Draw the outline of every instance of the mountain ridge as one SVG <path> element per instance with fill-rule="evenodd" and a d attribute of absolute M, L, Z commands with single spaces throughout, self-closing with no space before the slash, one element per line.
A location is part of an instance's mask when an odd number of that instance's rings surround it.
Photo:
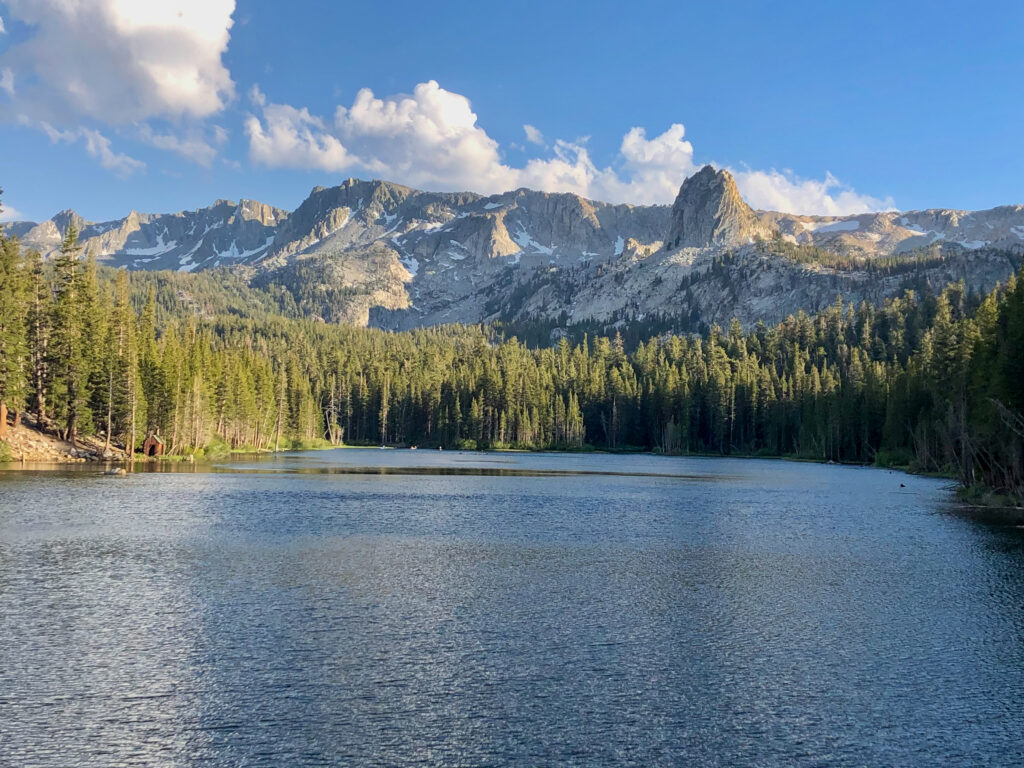
<path fill-rule="evenodd" d="M 349 179 L 335 187 L 317 187 L 291 212 L 253 200 L 219 200 L 205 208 L 168 214 L 131 213 L 122 219 L 92 224 L 68 209 L 43 222 L 15 222 L 4 226 L 27 246 L 52 256 L 71 222 L 80 228 L 80 243 L 102 263 L 130 269 L 194 271 L 228 267 L 260 285 L 280 284 L 293 293 L 311 317 L 397 329 L 444 323 L 530 317 L 607 320 L 656 314 L 688 315 L 703 323 L 719 322 L 724 311 L 747 321 L 777 319 L 800 308 L 814 310 L 842 293 L 853 299 L 877 302 L 910 283 L 872 277 L 872 264 L 894 262 L 920 284 L 960 279 L 980 291 L 1011 274 L 1016 265 L 1005 256 L 1024 250 L 1024 206 L 1002 206 L 984 211 L 941 209 L 834 216 L 811 216 L 753 210 L 741 197 L 729 172 L 706 166 L 684 181 L 673 205 L 640 206 L 603 203 L 572 194 L 517 189 L 494 195 L 426 192 L 390 182 Z"/>

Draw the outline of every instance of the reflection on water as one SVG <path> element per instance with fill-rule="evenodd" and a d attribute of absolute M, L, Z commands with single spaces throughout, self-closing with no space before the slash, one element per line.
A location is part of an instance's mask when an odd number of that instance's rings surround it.
<path fill-rule="evenodd" d="M 346 450 L 244 461 L 115 479 L 90 471 L 0 474 L 0 765 L 680 765 L 707 766 L 1021 765 L 1024 718 L 1024 535 L 1016 527 L 987 525 L 950 513 L 942 482 L 862 469 L 754 461 L 587 455 L 508 455 Z"/>

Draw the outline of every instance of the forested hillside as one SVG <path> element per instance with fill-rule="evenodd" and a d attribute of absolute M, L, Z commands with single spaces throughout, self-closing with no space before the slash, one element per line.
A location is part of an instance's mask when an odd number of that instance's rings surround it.
<path fill-rule="evenodd" d="M 977 484 L 1020 497 L 1024 482 L 1024 288 L 1015 279 L 985 297 L 971 297 L 956 283 L 933 297 L 908 292 L 878 308 L 837 304 L 815 316 L 800 313 L 775 326 L 712 328 L 704 337 L 665 334 L 627 349 L 621 338 L 591 337 L 535 350 L 489 326 L 449 326 L 395 333 L 295 319 L 287 297 L 268 294 L 254 308 L 240 283 L 234 300 L 230 279 L 117 272 L 113 282 L 102 277 L 91 260 L 82 256 L 72 228 L 51 268 L 11 239 L 0 240 L 0 398 L 11 411 L 71 440 L 81 433 L 100 433 L 116 444 L 137 445 L 149 429 L 160 429 L 172 454 L 192 453 L 216 443 L 238 448 L 281 449 L 317 441 L 477 448 L 574 449 L 585 447 L 798 456 L 823 460 L 913 464 L 919 470 L 954 472 L 966 486 Z M 132 281 L 145 280 L 144 301 L 133 301 Z"/>

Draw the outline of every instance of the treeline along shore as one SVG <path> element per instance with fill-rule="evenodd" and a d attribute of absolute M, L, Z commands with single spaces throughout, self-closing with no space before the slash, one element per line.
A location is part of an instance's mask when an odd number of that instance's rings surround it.
<path fill-rule="evenodd" d="M 836 304 L 816 314 L 797 313 L 776 326 L 713 328 L 703 336 L 663 334 L 627 350 L 619 337 L 588 337 L 534 349 L 491 326 L 445 326 L 399 333 L 336 325 L 271 312 L 208 314 L 157 289 L 172 278 L 100 268 L 81 249 L 71 228 L 57 257 L 47 264 L 10 238 L 0 239 L 0 397 L 8 426 L 22 417 L 42 430 L 74 443 L 84 435 L 99 435 L 101 444 L 134 454 L 148 435 L 158 432 L 168 456 L 192 456 L 233 449 L 277 450 L 316 445 L 379 444 L 476 448 L 649 450 L 663 452 L 790 456 L 827 461 L 873 463 L 955 475 L 965 488 L 982 489 L 1020 503 L 1024 489 L 1024 289 L 1015 278 L 986 296 L 970 295 L 957 283 L 933 295 L 908 292 L 882 306 Z M 176 275 L 213 291 L 209 277 Z"/>

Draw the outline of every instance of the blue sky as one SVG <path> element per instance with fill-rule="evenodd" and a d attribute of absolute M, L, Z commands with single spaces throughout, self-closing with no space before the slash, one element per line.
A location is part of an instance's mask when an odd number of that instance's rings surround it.
<path fill-rule="evenodd" d="M 810 213 L 847 213 L 882 208 L 980 208 L 1024 202 L 1024 57 L 1019 40 L 1024 14 L 1022 3 L 855 2 L 575 3 L 329 3 L 210 0 L 167 0 L 160 4 L 122 0 L 0 0 L 0 177 L 7 217 L 42 219 L 67 206 L 96 221 L 123 216 L 131 209 L 159 212 L 206 206 L 218 198 L 247 197 L 293 209 L 315 185 L 332 185 L 347 177 L 384 178 L 428 189 L 495 192 L 518 185 L 569 191 L 619 202 L 668 202 L 684 177 L 707 161 L 734 171 L 744 195 L 756 206 Z"/>

